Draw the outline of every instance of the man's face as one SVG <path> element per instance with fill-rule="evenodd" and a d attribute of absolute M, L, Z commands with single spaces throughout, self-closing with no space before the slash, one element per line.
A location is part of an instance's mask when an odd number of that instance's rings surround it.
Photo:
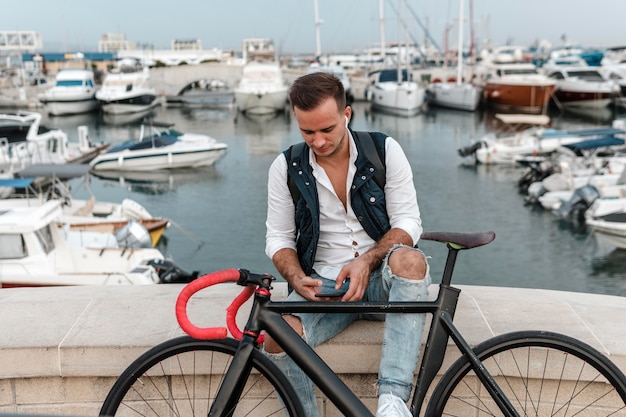
<path fill-rule="evenodd" d="M 334 156 L 347 142 L 347 120 L 349 120 L 351 110 L 347 106 L 343 111 L 339 111 L 336 102 L 333 98 L 329 98 L 324 101 L 316 108 L 309 111 L 305 111 L 295 107 L 294 114 L 298 123 L 300 131 L 306 143 L 313 151 L 318 158 L 325 158 Z"/>

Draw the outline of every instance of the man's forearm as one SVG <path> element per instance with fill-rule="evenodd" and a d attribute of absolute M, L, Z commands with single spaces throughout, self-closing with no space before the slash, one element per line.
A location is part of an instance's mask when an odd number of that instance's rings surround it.
<path fill-rule="evenodd" d="M 401 244 L 409 246 L 413 246 L 413 241 L 410 235 L 402 229 L 394 228 L 388 231 L 368 252 L 362 255 L 362 256 L 370 265 L 372 271 L 379 267 L 382 261 L 392 247 L 396 244 Z"/>
<path fill-rule="evenodd" d="M 290 248 L 284 248 L 276 252 L 272 257 L 272 261 L 280 274 L 289 283 L 293 285 L 293 281 L 306 276 L 300 264 L 296 251 Z"/>

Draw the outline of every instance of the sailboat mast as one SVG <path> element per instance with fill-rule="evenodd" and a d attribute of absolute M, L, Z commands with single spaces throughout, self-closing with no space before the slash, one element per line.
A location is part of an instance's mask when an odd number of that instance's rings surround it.
<path fill-rule="evenodd" d="M 384 0 L 379 0 L 379 20 L 380 40 L 381 44 L 380 45 L 380 54 L 383 61 L 383 66 L 385 65 L 386 57 L 385 44 L 385 40 L 384 17 Z"/>
<path fill-rule="evenodd" d="M 462 81 L 462 71 L 463 49 L 463 24 L 464 16 L 463 18 L 464 8 L 464 0 L 459 0 L 459 14 L 458 37 L 458 45 L 457 78 L 456 82 L 459 86 Z"/>
<path fill-rule="evenodd" d="M 319 17 L 318 4 L 318 0 L 314 0 L 314 14 L 315 22 L 316 44 L 316 57 L 320 58 L 321 54 L 321 46 L 320 27 L 323 22 Z"/>
<path fill-rule="evenodd" d="M 402 82 L 402 70 L 401 66 L 402 62 L 401 58 L 402 50 L 403 43 L 401 42 L 402 36 L 402 30 L 401 17 L 403 12 L 402 8 L 403 0 L 398 0 L 398 34 L 396 63 L 397 65 L 397 83 L 400 85 Z"/>

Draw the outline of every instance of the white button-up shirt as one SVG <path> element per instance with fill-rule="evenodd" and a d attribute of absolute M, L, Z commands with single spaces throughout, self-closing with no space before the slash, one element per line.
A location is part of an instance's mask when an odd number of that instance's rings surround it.
<path fill-rule="evenodd" d="M 320 234 L 313 268 L 320 275 L 329 279 L 335 279 L 343 266 L 358 256 L 367 252 L 375 243 L 364 230 L 351 208 L 350 191 L 356 169 L 355 163 L 358 153 L 354 141 L 350 135 L 350 163 L 346 182 L 347 197 L 347 209 L 344 208 L 323 168 L 317 164 L 313 151 L 309 150 L 309 159 L 316 182 L 320 208 Z M 414 245 L 422 233 L 420 213 L 416 197 L 411 167 L 399 144 L 393 138 L 388 137 L 385 144 L 385 155 L 386 177 L 385 191 L 386 207 L 391 227 L 402 229 L 412 237 Z M 269 169 L 268 188 L 268 210 L 266 224 L 266 255 L 271 258 L 280 250 L 286 248 L 296 249 L 295 207 L 287 184 L 287 160 L 282 152 L 276 158 Z"/>

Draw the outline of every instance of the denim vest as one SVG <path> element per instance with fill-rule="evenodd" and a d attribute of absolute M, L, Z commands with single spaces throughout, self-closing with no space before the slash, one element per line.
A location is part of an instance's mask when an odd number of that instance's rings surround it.
<path fill-rule="evenodd" d="M 290 162 L 288 151 L 284 152 L 288 162 L 287 172 L 293 179 L 300 192 L 300 197 L 295 204 L 296 242 L 297 254 L 304 272 L 308 275 L 312 273 L 320 231 L 320 222 L 319 203 L 316 184 L 309 161 L 309 146 L 303 146 L 300 154 L 292 154 Z M 363 149 L 356 136 L 352 133 L 359 154 L 355 162 L 356 171 L 350 191 L 350 195 L 352 208 L 360 223 L 366 232 L 373 240 L 378 241 L 390 228 L 389 219 L 387 214 L 384 190 L 374 181 L 375 165 L 368 160 Z M 387 135 L 376 132 L 374 136 L 376 140 L 376 146 L 383 150 L 383 158 Z"/>

